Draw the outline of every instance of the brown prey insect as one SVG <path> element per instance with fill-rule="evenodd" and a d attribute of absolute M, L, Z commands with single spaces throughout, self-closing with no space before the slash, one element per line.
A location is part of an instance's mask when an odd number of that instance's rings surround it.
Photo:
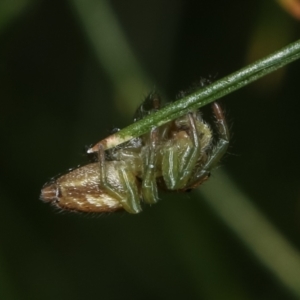
<path fill-rule="evenodd" d="M 98 152 L 98 161 L 77 168 L 58 178 L 52 180 L 43 187 L 41 193 L 41 199 L 63 210 L 98 213 L 103 212 L 113 212 L 121 209 L 134 214 L 141 212 L 141 203 L 153 204 L 158 201 L 158 190 L 179 191 L 188 191 L 197 187 L 209 178 L 210 172 L 217 164 L 225 153 L 229 143 L 229 131 L 220 105 L 215 101 L 211 105 L 215 120 L 216 138 L 214 138 L 212 129 L 203 119 L 199 110 L 195 110 L 181 117 L 162 126 L 154 128 L 148 133 L 109 150 L 104 151 L 103 147 L 99 143 Z M 157 93 L 151 92 L 137 110 L 134 119 L 136 121 L 160 109 L 161 101 Z"/>

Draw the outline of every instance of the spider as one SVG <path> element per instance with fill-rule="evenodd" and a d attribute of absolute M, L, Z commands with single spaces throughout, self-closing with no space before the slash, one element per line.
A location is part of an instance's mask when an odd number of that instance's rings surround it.
<path fill-rule="evenodd" d="M 217 164 L 225 153 L 229 143 L 229 132 L 223 112 L 219 104 L 215 101 L 211 106 L 215 119 L 216 129 L 218 138 L 214 141 L 212 128 L 204 121 L 199 110 L 193 111 L 183 116 L 162 126 L 154 128 L 148 133 L 109 150 L 104 151 L 103 146 L 99 145 L 97 162 L 91 163 L 75 169 L 64 175 L 45 184 L 41 192 L 41 199 L 61 209 L 66 210 L 84 212 L 113 212 L 119 210 L 124 210 L 133 214 L 141 212 L 141 202 L 154 205 L 158 200 L 158 190 L 176 191 L 183 192 L 196 188 L 209 178 L 210 172 Z M 137 110 L 134 117 L 134 122 L 160 109 L 161 105 L 160 96 L 155 92 L 151 92 Z"/>

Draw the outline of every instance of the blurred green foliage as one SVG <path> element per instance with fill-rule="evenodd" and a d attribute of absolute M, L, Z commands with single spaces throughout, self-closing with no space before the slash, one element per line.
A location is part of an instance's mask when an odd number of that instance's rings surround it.
<path fill-rule="evenodd" d="M 205 188 L 204 196 L 196 192 L 188 194 L 161 194 L 162 201 L 137 216 L 125 214 L 113 214 L 97 217 L 55 212 L 52 208 L 38 200 L 40 188 L 52 176 L 85 161 L 84 147 L 108 135 L 111 128 L 129 125 L 134 108 L 153 87 L 162 90 L 168 100 L 202 76 L 222 77 L 298 38 L 299 24 L 273 1 L 233 1 L 216 3 L 208 1 L 135 1 L 70 0 L 66 1 L 4 1 L 0 16 L 0 69 L 1 129 L 0 234 L 0 299 L 183 299 L 295 299 L 291 289 L 266 267 L 244 240 L 230 230 L 230 221 L 222 220 L 203 199 L 209 196 L 209 188 L 226 196 L 225 189 L 213 175 Z M 232 130 L 232 140 L 230 149 L 220 168 L 236 181 L 227 189 L 240 189 L 271 223 L 293 247 L 296 254 L 300 247 L 299 164 L 300 137 L 296 129 L 300 126 L 299 77 L 299 61 L 227 97 L 223 101 Z M 266 238 L 261 229 L 256 227 L 250 232 L 258 241 Z M 121 38 L 128 47 L 123 57 L 117 50 Z M 105 54 L 114 51 L 116 65 L 112 66 Z M 277 246 L 271 240 L 265 244 L 275 251 Z M 242 213 L 239 217 L 243 220 L 245 212 L 237 207 L 236 211 Z M 284 251 L 282 262 L 289 261 Z"/>

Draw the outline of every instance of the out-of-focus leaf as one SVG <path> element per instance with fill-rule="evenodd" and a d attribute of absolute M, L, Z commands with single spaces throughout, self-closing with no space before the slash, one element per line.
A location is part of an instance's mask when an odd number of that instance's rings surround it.
<path fill-rule="evenodd" d="M 33 0 L 1 0 L 0 3 L 0 34 L 4 31 L 7 26 L 15 19 L 31 4 L 32 4 Z"/>
<path fill-rule="evenodd" d="M 220 170 L 214 173 L 214 180 L 209 182 L 203 186 L 201 190 L 199 189 L 199 194 L 204 195 L 207 202 L 225 222 L 238 236 L 266 267 L 288 288 L 296 295 L 300 298 L 300 254 L 273 226 L 259 210 L 255 206 L 251 200 L 238 188 L 228 175 Z"/>
<path fill-rule="evenodd" d="M 279 4 L 291 15 L 295 18 L 300 20 L 300 2 L 297 0 L 278 0 Z"/>

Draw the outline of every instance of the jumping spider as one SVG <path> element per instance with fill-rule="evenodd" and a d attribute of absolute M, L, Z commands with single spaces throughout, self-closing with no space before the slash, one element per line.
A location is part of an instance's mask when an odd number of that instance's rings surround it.
<path fill-rule="evenodd" d="M 104 151 L 103 147 L 99 145 L 98 156 L 98 161 L 80 167 L 46 184 L 41 191 L 41 199 L 46 202 L 50 202 L 59 208 L 72 211 L 91 212 L 110 212 L 122 210 L 135 214 L 141 212 L 141 201 L 151 205 L 158 201 L 158 189 L 173 191 L 188 191 L 198 186 L 208 179 L 212 169 L 226 152 L 229 142 L 229 131 L 221 107 L 215 101 L 212 105 L 218 138 L 214 143 L 213 130 L 203 119 L 199 110 L 193 111 L 160 127 L 153 128 L 150 132 L 112 149 Z M 160 109 L 161 105 L 161 98 L 157 93 L 151 92 L 137 110 L 134 119 L 136 121 Z"/>

